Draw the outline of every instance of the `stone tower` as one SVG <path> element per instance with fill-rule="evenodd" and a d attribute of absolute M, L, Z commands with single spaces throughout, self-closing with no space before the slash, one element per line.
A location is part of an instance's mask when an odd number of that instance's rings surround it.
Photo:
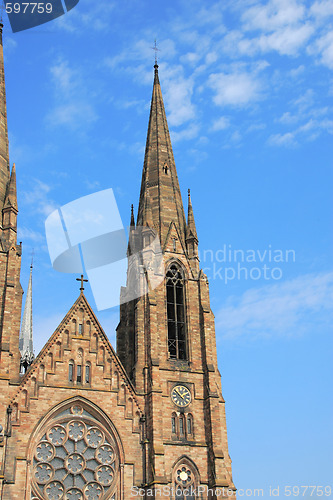
<path fill-rule="evenodd" d="M 120 293 L 120 322 L 117 328 L 117 353 L 112 347 L 85 296 L 82 276 L 79 296 L 37 356 L 32 353 L 31 275 L 20 337 L 22 294 L 20 282 L 21 245 L 17 245 L 17 205 L 15 164 L 10 172 L 9 163 L 2 40 L 0 50 L 0 205 L 2 212 L 0 247 L 0 497 L 4 500 L 129 500 L 136 497 L 181 500 L 235 498 L 227 440 L 225 408 L 217 362 L 214 317 L 210 307 L 208 280 L 199 267 L 198 240 L 190 193 L 188 197 L 188 214 L 186 220 L 172 149 L 156 64 L 137 222 L 132 207 L 129 238 L 127 286 Z"/>
<path fill-rule="evenodd" d="M 188 198 L 188 216 L 186 221 L 158 75 L 158 65 L 156 64 L 136 228 L 132 216 L 129 249 L 128 287 L 122 289 L 120 323 L 117 329 L 117 353 L 138 393 L 144 397 L 147 435 L 146 445 L 147 483 L 158 490 L 170 484 L 181 489 L 194 484 L 203 483 L 213 490 L 217 488 L 235 489 L 232 481 L 231 462 L 228 452 L 225 406 L 217 362 L 214 316 L 210 307 L 208 279 L 199 267 L 198 240 L 190 194 Z M 155 257 L 150 243 L 158 235 L 164 264 L 158 267 L 157 273 L 163 273 L 161 285 L 152 286 L 151 268 Z M 127 301 L 126 297 L 132 298 L 131 287 L 138 282 L 143 292 L 141 297 Z"/>
<path fill-rule="evenodd" d="M 6 379 L 14 382 L 19 380 L 20 365 L 19 338 L 21 314 L 22 296 L 23 291 L 20 282 L 21 252 L 21 246 L 17 244 L 17 217 L 18 211 L 16 189 L 16 176 L 15 163 L 10 173 L 9 160 L 5 80 L 2 38 L 3 26 L 0 22 L 0 200 L 1 218 L 0 241 L 0 384 Z"/>

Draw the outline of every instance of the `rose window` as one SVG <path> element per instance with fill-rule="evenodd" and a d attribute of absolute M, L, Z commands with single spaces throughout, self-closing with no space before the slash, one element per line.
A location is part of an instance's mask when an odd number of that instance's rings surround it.
<path fill-rule="evenodd" d="M 79 405 L 75 405 L 61 413 L 48 427 L 41 436 L 34 450 L 32 481 L 32 498 L 50 500 L 115 500 L 119 463 L 117 447 L 113 437 L 94 417 Z"/>

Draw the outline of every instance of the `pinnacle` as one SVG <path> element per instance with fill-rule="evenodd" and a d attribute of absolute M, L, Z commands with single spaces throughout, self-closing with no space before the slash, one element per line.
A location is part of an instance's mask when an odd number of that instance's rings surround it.
<path fill-rule="evenodd" d="M 188 191 L 188 216 L 187 225 L 186 238 L 194 237 L 197 241 L 198 239 L 197 234 L 194 217 L 192 204 L 191 200 L 190 189 Z"/>

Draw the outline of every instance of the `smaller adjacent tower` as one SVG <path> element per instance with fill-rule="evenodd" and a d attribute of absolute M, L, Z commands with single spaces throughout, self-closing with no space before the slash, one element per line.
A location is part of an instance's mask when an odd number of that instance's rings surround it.
<path fill-rule="evenodd" d="M 32 308 L 32 275 L 33 263 L 31 263 L 30 270 L 30 274 L 28 287 L 26 299 L 22 321 L 20 333 L 19 344 L 19 348 L 21 356 L 20 364 L 21 368 L 21 373 L 25 373 L 34 360 L 33 343 L 33 331 Z"/>

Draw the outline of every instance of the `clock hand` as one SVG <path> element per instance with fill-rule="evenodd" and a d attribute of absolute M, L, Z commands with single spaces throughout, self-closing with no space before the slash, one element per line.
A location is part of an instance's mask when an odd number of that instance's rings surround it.
<path fill-rule="evenodd" d="M 180 392 L 176 389 L 175 388 L 175 393 L 176 391 L 178 395 L 183 399 L 184 399 L 184 398 Z"/>

